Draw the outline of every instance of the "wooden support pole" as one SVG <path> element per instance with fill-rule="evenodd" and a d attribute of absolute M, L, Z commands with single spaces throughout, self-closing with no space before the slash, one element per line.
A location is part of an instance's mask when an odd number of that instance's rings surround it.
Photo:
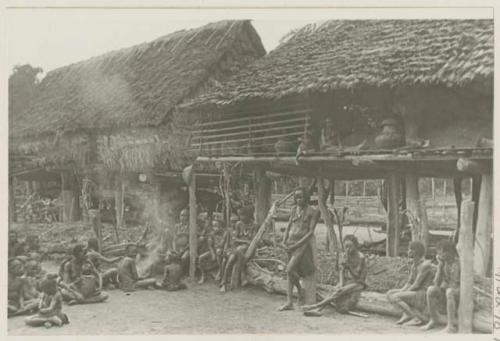
<path fill-rule="evenodd" d="M 454 189 L 454 193 L 456 202 L 457 212 L 457 225 L 456 230 L 454 236 L 454 241 L 455 245 L 458 241 L 458 237 L 460 228 L 461 213 L 462 197 L 462 177 L 455 177 L 453 180 Z"/>
<path fill-rule="evenodd" d="M 77 221 L 80 217 L 79 196 L 79 192 L 77 184 L 75 177 L 75 174 L 64 170 L 61 174 L 61 197 L 63 204 L 63 216 L 62 218 L 63 222 L 68 222 Z"/>
<path fill-rule="evenodd" d="M 475 204 L 476 205 L 474 210 L 473 221 L 473 236 L 474 234 L 475 236 L 478 217 L 479 200 L 481 187 L 482 177 L 481 175 L 474 175 L 472 178 L 472 200 Z"/>
<path fill-rule="evenodd" d="M 272 182 L 270 178 L 266 175 L 265 169 L 259 167 L 254 173 L 255 197 L 255 220 L 256 224 L 260 226 L 264 221 L 271 206 L 272 196 Z"/>
<path fill-rule="evenodd" d="M 196 178 L 195 174 L 192 174 L 188 185 L 189 193 L 189 248 L 190 256 L 189 273 L 190 279 L 195 280 L 195 275 L 197 255 L 197 212 L 196 189 Z"/>
<path fill-rule="evenodd" d="M 418 203 L 418 209 L 419 207 L 418 215 L 420 219 L 420 234 L 419 239 L 427 248 L 429 237 L 429 226 L 427 213 L 425 201 L 421 198 Z"/>
<path fill-rule="evenodd" d="M 338 250 L 338 240 L 334 228 L 334 223 L 331 215 L 326 205 L 328 197 L 328 193 L 324 187 L 324 179 L 321 177 L 317 177 L 318 199 L 318 206 L 321 213 L 321 217 L 322 217 L 327 229 L 327 247 L 328 245 L 327 252 L 334 252 Z"/>
<path fill-rule="evenodd" d="M 116 172 L 115 177 L 114 195 L 115 205 L 115 213 L 116 229 L 120 228 L 123 224 L 124 206 L 125 187 L 124 180 L 121 174 L 117 173 Z"/>
<path fill-rule="evenodd" d="M 472 333 L 473 306 L 473 283 L 474 279 L 473 262 L 474 253 L 473 246 L 473 236 L 472 231 L 473 221 L 474 203 L 470 201 L 465 201 L 462 205 L 462 210 L 461 225 L 458 248 L 460 263 L 460 302 L 458 312 L 458 328 L 460 333 Z"/>
<path fill-rule="evenodd" d="M 93 231 L 98 243 L 98 252 L 102 252 L 103 237 L 102 232 L 102 225 L 100 211 L 97 209 L 90 209 L 89 212 L 92 224 Z"/>
<path fill-rule="evenodd" d="M 419 194 L 418 183 L 418 176 L 414 174 L 405 174 L 406 192 L 406 208 L 410 214 L 414 219 L 412 227 L 412 241 L 419 241 L 421 238 L 421 227 L 420 223 L 421 219 L 419 214 L 420 210 L 419 203 L 420 198 Z"/>
<path fill-rule="evenodd" d="M 400 235 L 399 231 L 400 223 L 400 215 L 399 208 L 400 196 L 401 192 L 400 189 L 401 183 L 400 178 L 397 174 L 393 173 L 389 175 L 387 182 L 387 189 L 388 195 L 387 206 L 387 228 L 386 251 L 386 255 L 393 257 L 398 255 L 399 247 L 399 239 Z"/>
<path fill-rule="evenodd" d="M 490 260 L 492 257 L 492 253 L 491 244 L 493 228 L 493 178 L 491 173 L 482 175 L 481 187 L 478 206 L 478 214 L 474 250 L 474 268 L 477 274 L 483 276 L 487 276 L 490 272 Z"/>
<path fill-rule="evenodd" d="M 435 200 L 435 178 L 433 178 L 435 177 L 431 178 L 431 188 L 432 196 L 432 200 Z"/>
<path fill-rule="evenodd" d="M 15 194 L 16 180 L 15 176 L 11 176 L 13 177 L 9 177 L 9 187 L 8 208 L 8 218 L 9 224 L 10 224 L 17 221 L 15 202 Z"/>

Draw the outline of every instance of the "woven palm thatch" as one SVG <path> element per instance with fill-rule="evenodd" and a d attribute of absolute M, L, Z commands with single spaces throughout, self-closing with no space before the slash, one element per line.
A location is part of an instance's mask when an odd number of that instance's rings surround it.
<path fill-rule="evenodd" d="M 372 86 L 381 87 L 443 85 L 448 86 L 463 86 L 475 80 L 492 79 L 494 62 L 494 32 L 492 20 L 332 20 L 317 24 L 309 25 L 287 35 L 276 49 L 224 82 L 185 106 L 191 109 L 204 106 L 220 106 L 254 98 L 265 99 L 274 99 L 317 91 L 322 92 L 341 89 L 346 90 Z"/>
<path fill-rule="evenodd" d="M 124 49 L 115 51 L 49 72 L 40 85 L 41 91 L 33 106 L 16 117 L 10 126 L 12 137 L 22 137 L 53 133 L 57 131 L 67 132 L 85 129 L 119 127 L 156 126 L 166 122 L 173 107 L 198 91 L 202 87 L 206 88 L 208 82 L 221 79 L 257 58 L 265 54 L 260 38 L 249 21 L 223 21 L 206 25 L 199 28 L 179 31 L 153 41 Z"/>

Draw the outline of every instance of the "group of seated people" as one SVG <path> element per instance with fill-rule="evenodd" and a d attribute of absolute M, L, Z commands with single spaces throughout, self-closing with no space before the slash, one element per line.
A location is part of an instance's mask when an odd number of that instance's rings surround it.
<path fill-rule="evenodd" d="M 15 232 L 9 232 L 8 295 L 8 316 L 35 314 L 25 319 L 29 326 L 60 326 L 70 321 L 62 311 L 62 301 L 70 305 L 102 302 L 108 299 L 108 295 L 101 290 L 113 286 L 127 293 L 142 288 L 152 288 L 173 291 L 187 289 L 182 280 L 189 272 L 189 212 L 186 208 L 180 212 L 179 223 L 163 231 L 157 251 L 161 261 L 162 277 L 159 282 L 151 266 L 145 269 L 143 276 L 139 276 L 136 263 L 146 245 L 127 244 L 125 256 L 108 258 L 99 253 L 97 240 L 90 237 L 86 246 L 79 244 L 73 247 L 71 256 L 61 262 L 58 274 L 43 274 L 39 254 L 20 247 Z M 439 242 L 437 249 L 437 267 L 425 259 L 426 249 L 422 242 L 414 241 L 409 244 L 408 256 L 412 261 L 408 280 L 402 288 L 389 290 L 387 294 L 388 301 L 403 312 L 397 324 L 422 325 L 424 329 L 432 329 L 440 324 L 447 323 L 447 332 L 454 332 L 457 328 L 457 310 L 460 282 L 458 254 L 454 243 L 450 241 Z M 200 284 L 204 283 L 209 272 L 216 272 L 215 279 L 220 283 L 220 291 L 225 292 L 236 278 L 239 282 L 242 268 L 247 261 L 246 252 L 257 230 L 253 217 L 253 207 L 244 207 L 238 210 L 238 215 L 232 215 L 229 226 L 225 229 L 222 219 L 212 219 L 205 213 L 199 214 L 197 222 L 197 255 L 196 266 Z M 365 257 L 359 250 L 358 241 L 354 235 L 346 235 L 343 240 L 344 249 L 339 260 L 339 280 L 334 292 L 320 302 L 301 306 L 307 316 L 319 316 L 324 307 L 333 304 L 339 312 L 347 312 L 354 308 L 358 302 L 362 291 L 366 288 L 367 264 Z M 293 262 L 294 250 L 290 249 L 290 263 L 287 269 L 290 287 L 297 286 L 301 294 L 300 282 L 293 280 L 294 271 L 300 271 L 301 266 L 310 262 Z M 287 302 L 280 310 L 293 309 L 291 290 Z M 307 215 L 302 214 L 297 221 L 298 226 L 306 225 Z M 29 245 L 36 250 L 38 243 L 30 237 Z M 315 215 L 311 215 L 311 227 L 315 224 Z M 118 264 L 105 269 L 102 264 Z M 14 254 L 22 249 L 26 254 Z M 292 231 L 294 220 L 290 219 Z"/>
<path fill-rule="evenodd" d="M 220 291 L 225 292 L 231 284 L 231 279 L 234 275 L 240 281 L 241 269 L 242 265 L 246 262 L 245 253 L 253 238 L 257 229 L 253 219 L 253 209 L 250 205 L 239 209 L 237 215 L 231 215 L 228 228 L 224 226 L 223 219 L 216 217 L 212 218 L 205 212 L 198 215 L 197 224 L 197 252 L 198 258 L 196 262 L 200 285 L 204 283 L 210 271 L 216 271 L 215 279 L 220 282 Z M 173 229 L 168 227 L 163 231 L 159 255 L 174 254 L 180 258 L 181 272 L 183 276 L 188 274 L 190 260 L 189 229 L 189 211 L 185 209 L 180 212 L 179 222 Z"/>

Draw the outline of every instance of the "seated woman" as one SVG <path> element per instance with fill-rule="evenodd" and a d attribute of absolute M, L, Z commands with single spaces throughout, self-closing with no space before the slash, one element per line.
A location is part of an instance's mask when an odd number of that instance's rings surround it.
<path fill-rule="evenodd" d="M 80 304 L 95 303 L 99 303 L 105 301 L 108 297 L 108 295 L 100 290 L 100 283 L 99 279 L 95 275 L 94 269 L 90 263 L 85 263 L 82 267 L 82 272 L 81 276 L 74 281 L 71 285 L 71 290 L 73 290 L 74 298 L 68 302 L 69 305 Z"/>
<path fill-rule="evenodd" d="M 244 256 L 257 230 L 257 227 L 253 220 L 253 209 L 250 205 L 239 209 L 240 220 L 236 225 L 232 240 L 233 246 L 229 251 L 229 255 L 225 267 L 220 286 L 220 291 L 223 292 L 227 291 L 227 286 L 233 279 L 239 282 L 239 278 L 242 266 L 244 265 Z M 233 285 L 238 285 L 238 283 L 230 283 Z M 236 278 L 230 278 L 234 276 Z"/>
<path fill-rule="evenodd" d="M 186 285 L 182 281 L 183 272 L 182 274 L 182 268 L 180 264 L 180 258 L 175 253 L 171 253 L 166 256 L 166 261 L 167 265 L 165 266 L 163 279 L 158 288 L 164 289 L 168 291 L 176 291 L 186 289 Z"/>
<path fill-rule="evenodd" d="M 135 289 L 153 287 L 151 288 L 156 288 L 156 282 L 155 278 L 142 278 L 138 276 L 137 269 L 135 259 L 137 255 L 137 246 L 133 244 L 129 244 L 126 248 L 126 256 L 121 261 L 118 266 L 118 281 L 120 289 L 126 292 L 131 292 L 135 290 Z"/>
<path fill-rule="evenodd" d="M 42 294 L 39 299 L 38 313 L 25 319 L 25 323 L 29 326 L 35 327 L 44 325 L 45 327 L 58 326 L 69 323 L 67 315 L 62 312 L 62 295 L 59 291 L 57 285 L 57 275 L 49 275 L 41 282 L 40 287 Z"/>
<path fill-rule="evenodd" d="M 366 260 L 363 254 L 358 250 L 359 246 L 357 238 L 353 235 L 346 235 L 344 238 L 344 245 L 345 253 L 341 255 L 340 264 L 339 282 L 336 286 L 334 292 L 320 302 L 312 305 L 306 305 L 302 307 L 306 316 L 317 316 L 321 315 L 321 309 L 332 302 L 335 306 L 337 311 L 341 313 L 346 313 L 353 309 L 358 303 L 361 293 L 366 287 L 365 283 L 367 272 Z"/>

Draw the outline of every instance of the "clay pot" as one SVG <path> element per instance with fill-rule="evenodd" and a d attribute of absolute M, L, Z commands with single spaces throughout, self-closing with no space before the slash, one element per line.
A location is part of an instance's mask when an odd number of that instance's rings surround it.
<path fill-rule="evenodd" d="M 400 125 L 396 119 L 386 119 L 381 123 L 382 129 L 380 134 L 376 137 L 374 141 L 377 148 L 382 149 L 391 149 L 403 146 L 405 142 L 404 140 L 404 136 L 401 130 Z"/>

